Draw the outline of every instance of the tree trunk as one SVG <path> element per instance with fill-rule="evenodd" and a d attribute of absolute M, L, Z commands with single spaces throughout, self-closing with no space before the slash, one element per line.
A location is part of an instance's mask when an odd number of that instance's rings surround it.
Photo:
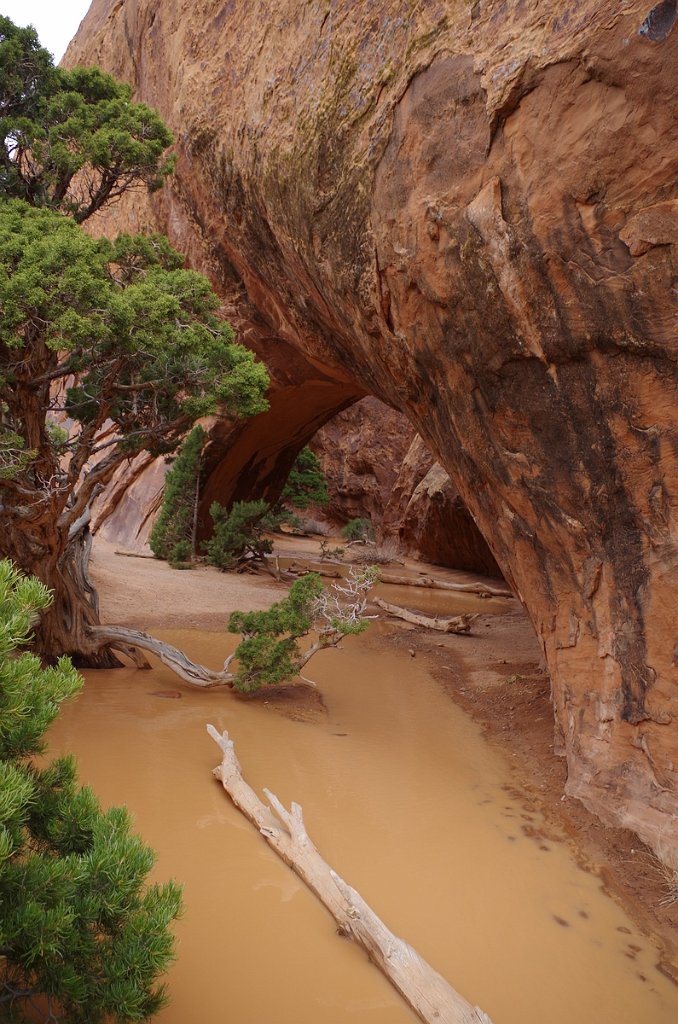
<path fill-rule="evenodd" d="M 233 674 L 229 672 L 229 667 L 234 655 L 230 655 L 225 661 L 223 671 L 214 671 L 189 659 L 185 653 L 170 644 L 159 640 L 147 633 L 125 627 L 104 624 L 91 626 L 88 630 L 89 644 L 104 650 L 112 647 L 131 656 L 134 649 L 140 648 L 154 654 L 183 681 L 190 685 L 202 688 L 211 688 L 219 686 L 232 686 Z"/>
<path fill-rule="evenodd" d="M 514 600 L 515 596 L 509 588 L 496 586 L 482 582 L 472 583 L 454 583 L 426 575 L 408 576 L 390 573 L 386 572 L 380 568 L 379 573 L 379 583 L 391 584 L 421 588 L 440 589 L 463 593 L 473 593 L 483 597 L 499 597 Z M 307 564 L 298 562 L 293 560 L 287 567 L 287 572 L 297 576 L 307 574 L 312 571 L 324 577 L 340 579 L 347 574 L 340 569 L 329 569 L 322 567 L 311 570 Z"/>
<path fill-rule="evenodd" d="M 468 634 L 472 624 L 478 616 L 477 614 L 467 614 L 446 618 L 431 617 L 410 611 L 399 606 L 390 604 L 376 597 L 373 602 L 378 606 L 392 615 L 419 626 L 451 634 Z"/>
<path fill-rule="evenodd" d="M 235 805 L 258 829 L 266 841 L 309 887 L 332 914 L 341 932 L 361 946 L 425 1024 L 492 1024 L 488 1016 L 461 996 L 403 940 L 393 935 L 357 892 L 344 882 L 321 857 L 306 832 L 300 806 L 293 803 L 289 813 L 269 790 L 263 790 L 271 806 L 266 806 L 243 779 L 239 763 L 227 732 L 220 734 L 213 726 L 207 725 L 208 732 L 222 750 L 222 763 L 213 771 Z"/>
<path fill-rule="evenodd" d="M 38 524 L 24 523 L 20 521 L 14 524 L 3 523 L 4 536 L 0 546 L 0 555 L 10 558 L 24 573 L 35 576 L 49 588 L 53 596 L 51 606 L 44 611 L 34 629 L 33 650 L 48 663 L 54 663 L 61 655 L 69 655 L 77 666 L 103 668 L 119 667 L 121 663 L 110 650 L 92 642 L 89 629 L 99 623 L 98 596 L 88 574 L 88 566 L 91 549 L 91 537 L 86 522 L 81 523 L 71 539 L 61 537 L 55 524 L 44 521 Z"/>

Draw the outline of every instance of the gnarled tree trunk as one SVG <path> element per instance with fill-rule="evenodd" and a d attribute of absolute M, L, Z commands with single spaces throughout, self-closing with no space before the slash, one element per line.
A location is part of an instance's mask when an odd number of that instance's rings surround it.
<path fill-rule="evenodd" d="M 19 518 L 13 522 L 7 517 L 3 523 L 3 535 L 0 541 L 0 556 L 9 558 L 24 572 L 41 580 L 52 592 L 53 602 L 42 614 L 34 632 L 33 649 L 47 662 L 53 662 L 63 655 L 69 655 L 77 666 L 101 668 L 117 667 L 121 664 L 109 648 L 94 642 L 89 629 L 99 624 L 99 608 L 96 590 L 88 574 L 91 540 L 86 518 L 68 532 L 45 514 L 38 523 Z"/>

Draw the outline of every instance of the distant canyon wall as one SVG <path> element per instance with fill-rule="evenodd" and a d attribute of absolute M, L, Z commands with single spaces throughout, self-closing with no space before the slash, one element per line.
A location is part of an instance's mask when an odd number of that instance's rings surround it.
<path fill-rule="evenodd" d="M 203 1 L 198 7 L 183 0 L 95 0 L 66 61 L 95 61 L 133 84 L 137 96 L 156 107 L 176 133 L 178 162 L 174 181 L 146 207 L 128 208 L 130 225 L 151 217 L 215 281 L 237 326 L 255 347 L 297 353 L 312 371 L 311 406 L 316 421 L 370 393 L 405 414 L 450 476 L 503 571 L 527 607 L 551 672 L 560 744 L 568 759 L 568 790 L 610 823 L 630 825 L 666 857 L 678 856 L 678 627 L 678 375 L 677 358 L 678 132 L 675 101 L 678 60 L 675 0 L 542 0 L 408 3 L 403 0 Z M 275 452 L 254 459 L 251 443 L 243 467 L 256 480 L 274 471 Z M 299 441 L 308 429 L 299 403 L 291 400 L 283 414 L 298 414 Z"/>

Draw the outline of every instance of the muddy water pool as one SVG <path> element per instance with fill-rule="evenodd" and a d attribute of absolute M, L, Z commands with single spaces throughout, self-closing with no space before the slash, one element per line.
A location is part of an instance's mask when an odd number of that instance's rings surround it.
<path fill-rule="evenodd" d="M 182 687 L 167 669 L 91 673 L 82 696 L 65 709 L 50 733 L 50 753 L 76 752 L 82 779 L 94 787 L 104 804 L 127 803 L 145 840 L 158 851 L 157 878 L 173 876 L 185 884 L 185 915 L 177 925 L 178 959 L 169 976 L 172 1004 L 156 1018 L 162 1024 L 345 1024 L 408 1024 L 416 1019 L 362 952 L 336 934 L 333 920 L 231 804 L 211 773 L 220 753 L 204 731 L 207 721 L 232 733 L 246 780 L 259 792 L 265 785 L 286 802 L 302 803 L 309 833 L 328 862 L 363 895 L 394 932 L 406 939 L 467 998 L 481 1006 L 497 1024 L 674 1024 L 678 1017 L 678 990 L 656 969 L 657 953 L 614 902 L 601 893 L 599 881 L 577 867 L 566 844 L 539 837 L 539 820 L 506 794 L 510 778 L 504 758 L 486 744 L 475 724 L 442 693 L 421 662 L 383 648 L 374 630 L 314 659 L 308 667 L 326 699 L 327 717 L 319 723 L 286 719 L 263 701 L 241 701 L 218 691 L 203 693 Z M 215 634 L 175 631 L 161 635 L 216 668 L 232 640 Z M 152 693 L 165 690 L 183 693 L 180 699 L 162 699 Z"/>

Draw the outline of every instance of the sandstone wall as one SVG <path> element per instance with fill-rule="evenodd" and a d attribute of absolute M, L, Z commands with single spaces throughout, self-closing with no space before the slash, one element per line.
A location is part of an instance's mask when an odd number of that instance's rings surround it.
<path fill-rule="evenodd" d="M 310 446 L 319 459 L 327 480 L 331 502 L 324 511 L 324 517 L 340 527 L 353 518 L 368 516 L 376 528 L 380 527 L 403 462 L 415 435 L 414 429 L 404 416 L 374 398 L 366 398 L 335 417 L 322 428 L 312 440 Z"/>
<path fill-rule="evenodd" d="M 675 101 L 678 55 L 675 0 L 523 0 L 519 2 L 427 0 L 415 5 L 402 0 L 202 1 L 95 0 L 67 60 L 96 60 L 133 84 L 137 95 L 156 106 L 176 132 L 179 161 L 174 183 L 154 201 L 154 215 L 192 260 L 211 274 L 246 331 L 279 340 L 300 352 L 348 401 L 371 393 L 405 414 L 451 476 L 505 574 L 526 604 L 552 673 L 557 720 L 569 768 L 568 789 L 609 821 L 630 825 L 667 855 L 678 839 L 678 682 L 675 617 L 678 555 L 678 391 L 676 319 L 676 244 L 678 240 L 678 130 Z"/>
<path fill-rule="evenodd" d="M 395 538 L 400 549 L 406 553 L 432 563 L 482 573 L 492 577 L 501 575 L 495 560 L 446 471 L 427 449 L 419 435 L 415 435 L 402 463 L 378 527 L 382 539 Z"/>

